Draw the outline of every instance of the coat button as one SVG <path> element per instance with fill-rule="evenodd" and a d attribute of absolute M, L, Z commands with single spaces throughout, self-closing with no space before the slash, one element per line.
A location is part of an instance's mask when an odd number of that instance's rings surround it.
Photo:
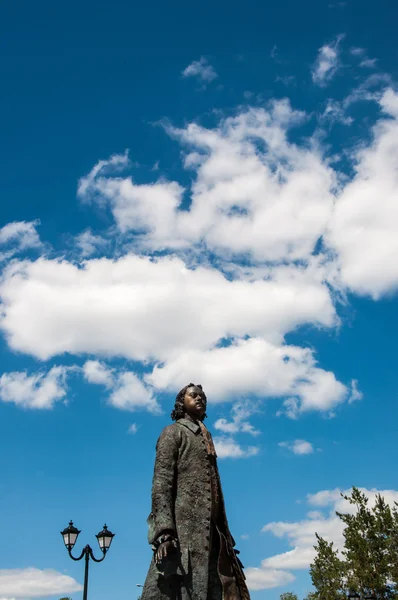
<path fill-rule="evenodd" d="M 209 549 L 208 545 L 205 546 L 205 551 L 208 551 Z"/>

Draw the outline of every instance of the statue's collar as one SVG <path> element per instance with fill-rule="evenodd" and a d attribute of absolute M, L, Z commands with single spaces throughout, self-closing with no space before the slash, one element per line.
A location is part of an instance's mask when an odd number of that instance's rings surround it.
<path fill-rule="evenodd" d="M 177 423 L 182 425 L 186 427 L 196 434 L 200 429 L 200 427 L 197 423 L 190 419 L 183 417 L 185 418 L 178 419 Z"/>

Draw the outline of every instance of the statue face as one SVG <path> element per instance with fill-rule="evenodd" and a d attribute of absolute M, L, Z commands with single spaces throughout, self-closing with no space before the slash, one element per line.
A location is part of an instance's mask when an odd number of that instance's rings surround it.
<path fill-rule="evenodd" d="M 201 420 L 206 412 L 206 402 L 204 392 L 199 387 L 195 386 L 190 386 L 186 391 L 184 398 L 184 408 L 186 413 L 193 418 Z"/>

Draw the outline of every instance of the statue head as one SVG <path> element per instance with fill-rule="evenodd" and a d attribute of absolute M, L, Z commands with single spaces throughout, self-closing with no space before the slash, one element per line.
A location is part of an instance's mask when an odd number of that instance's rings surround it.
<path fill-rule="evenodd" d="M 172 420 L 177 420 L 187 415 L 197 420 L 203 421 L 206 417 L 207 398 L 203 390 L 201 385 L 197 385 L 190 383 L 177 393 L 174 409 L 171 414 Z"/>

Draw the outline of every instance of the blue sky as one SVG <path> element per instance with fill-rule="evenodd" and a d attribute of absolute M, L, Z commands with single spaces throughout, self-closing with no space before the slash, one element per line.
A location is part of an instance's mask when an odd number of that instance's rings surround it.
<path fill-rule="evenodd" d="M 398 79 L 396 35 L 397 6 L 394 2 L 327 1 L 262 3 L 204 2 L 198 7 L 183 2 L 142 4 L 88 1 L 63 5 L 46 2 L 3 3 L 0 10 L 2 99 L 1 121 L 0 324 L 1 515 L 0 600 L 81 598 L 83 565 L 69 560 L 59 533 L 71 518 L 82 531 L 77 547 L 91 543 L 105 521 L 116 536 L 105 562 L 91 567 L 89 594 L 98 600 L 135 598 L 144 580 L 151 554 L 146 538 L 155 442 L 169 418 L 176 391 L 190 381 L 202 383 L 209 399 L 208 424 L 216 441 L 231 530 L 239 546 L 254 600 L 277 600 L 283 591 L 295 591 L 301 599 L 311 589 L 308 573 L 315 530 L 341 547 L 342 533 L 333 511 L 345 508 L 338 494 L 356 484 L 372 498 L 377 489 L 390 501 L 398 499 L 396 427 L 396 363 L 398 264 Z"/>

